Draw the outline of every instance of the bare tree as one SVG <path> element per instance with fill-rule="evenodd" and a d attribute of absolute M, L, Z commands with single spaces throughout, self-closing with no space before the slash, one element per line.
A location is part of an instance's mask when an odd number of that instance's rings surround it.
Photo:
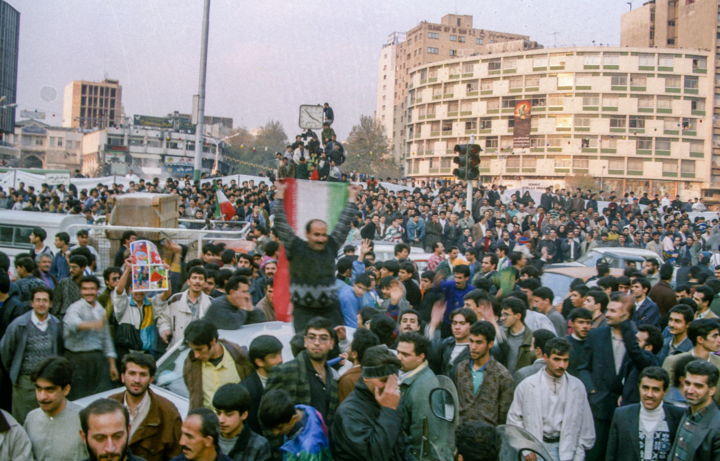
<path fill-rule="evenodd" d="M 354 126 L 344 146 L 347 158 L 343 167 L 344 171 L 354 171 L 385 177 L 390 176 L 399 177 L 400 169 L 389 152 L 389 141 L 385 133 L 384 127 L 369 116 L 361 115 L 360 123 Z"/>

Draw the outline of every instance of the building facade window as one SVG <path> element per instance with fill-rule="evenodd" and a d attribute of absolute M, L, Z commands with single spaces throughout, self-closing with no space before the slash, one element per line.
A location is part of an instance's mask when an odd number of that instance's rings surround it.
<path fill-rule="evenodd" d="M 439 39 L 439 33 L 433 32 L 429 32 L 428 34 L 428 38 L 433 39 Z"/>
<path fill-rule="evenodd" d="M 482 45 L 483 43 L 483 39 L 481 38 L 476 38 L 476 44 L 478 45 Z"/>
<path fill-rule="evenodd" d="M 427 52 L 430 54 L 437 54 L 439 53 L 439 49 L 434 47 L 428 47 Z"/>

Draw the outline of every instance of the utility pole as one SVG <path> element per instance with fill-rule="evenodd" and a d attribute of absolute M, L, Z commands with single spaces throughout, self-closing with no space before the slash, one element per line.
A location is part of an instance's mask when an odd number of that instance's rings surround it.
<path fill-rule="evenodd" d="M 210 0 L 205 0 L 204 7 L 201 43 L 201 52 L 199 81 L 197 118 L 194 169 L 194 180 L 199 182 L 201 175 L 202 158 L 204 145 L 204 117 L 205 95 L 207 64 L 207 55 L 209 27 Z"/>

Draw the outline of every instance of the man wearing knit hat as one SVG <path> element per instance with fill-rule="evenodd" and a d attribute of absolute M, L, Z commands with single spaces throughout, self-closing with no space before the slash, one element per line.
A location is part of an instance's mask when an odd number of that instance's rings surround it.
<path fill-rule="evenodd" d="M 399 408 L 400 400 L 400 393 L 397 374 L 403 363 L 383 345 L 372 347 L 366 350 L 361 363 L 362 369 L 362 379 L 358 380 L 354 390 L 342 403 L 339 407 L 332 426 L 330 442 L 333 459 L 365 461 L 403 460 L 407 442 L 402 430 L 402 414 Z"/>

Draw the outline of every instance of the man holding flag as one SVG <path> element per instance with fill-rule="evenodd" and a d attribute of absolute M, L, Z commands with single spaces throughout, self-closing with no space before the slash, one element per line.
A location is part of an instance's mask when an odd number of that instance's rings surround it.
<path fill-rule="evenodd" d="M 351 221 L 357 212 L 356 197 L 362 189 L 355 185 L 346 186 L 342 184 L 314 183 L 309 181 L 287 180 L 283 182 L 276 182 L 275 219 L 275 228 L 278 236 L 285 249 L 286 256 L 289 263 L 289 283 L 290 299 L 293 304 L 293 315 L 295 331 L 304 331 L 306 323 L 314 317 L 321 316 L 330 320 L 335 326 L 344 324 L 335 285 L 335 261 L 338 251 L 349 233 Z M 307 218 L 310 218 L 304 226 L 306 241 L 296 235 Z M 275 282 L 275 292 L 289 288 L 280 286 L 276 277 Z M 332 233 L 327 235 L 328 227 L 332 227 Z"/>
<path fill-rule="evenodd" d="M 215 184 L 216 194 L 216 203 L 215 218 L 218 219 L 222 218 L 223 220 L 228 221 L 234 217 L 236 213 L 235 207 L 233 205 L 228 199 L 224 193 L 221 186 L 220 180 Z"/>

